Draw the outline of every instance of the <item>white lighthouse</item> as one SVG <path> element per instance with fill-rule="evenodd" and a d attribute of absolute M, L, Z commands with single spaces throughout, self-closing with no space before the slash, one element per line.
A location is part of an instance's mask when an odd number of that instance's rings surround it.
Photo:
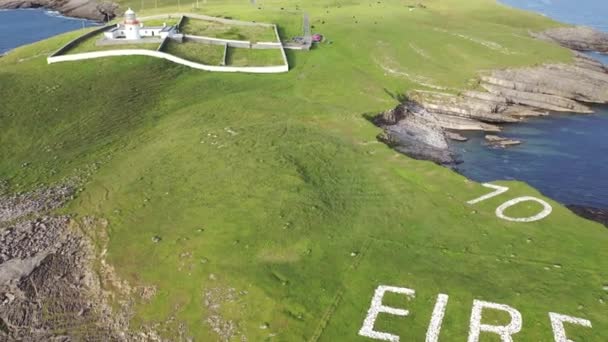
<path fill-rule="evenodd" d="M 168 26 L 164 22 L 162 26 L 146 26 L 138 20 L 135 12 L 130 8 L 124 13 L 124 21 L 109 29 L 104 32 L 104 38 L 96 43 L 99 45 L 108 45 L 117 44 L 122 41 L 129 41 L 130 44 L 137 43 L 160 43 L 163 39 L 168 38 L 181 42 L 184 37 L 178 33 L 177 25 Z"/>
<path fill-rule="evenodd" d="M 137 19 L 135 12 L 130 8 L 125 12 L 124 31 L 125 39 L 132 40 L 136 40 L 141 38 L 139 31 L 140 27 L 140 23 Z"/>

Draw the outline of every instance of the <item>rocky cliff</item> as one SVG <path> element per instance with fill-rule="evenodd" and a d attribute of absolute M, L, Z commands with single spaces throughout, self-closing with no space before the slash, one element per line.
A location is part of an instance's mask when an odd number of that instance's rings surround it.
<path fill-rule="evenodd" d="M 113 19 L 117 15 L 118 5 L 112 2 L 102 2 L 95 0 L 0 0 L 0 9 L 38 8 L 45 8 L 58 11 L 64 15 L 72 17 L 83 18 L 99 21 L 105 21 Z"/>
<path fill-rule="evenodd" d="M 488 132 L 500 132 L 501 124 L 525 121 L 527 117 L 548 115 L 553 112 L 593 113 L 590 104 L 608 103 L 608 68 L 599 62 L 573 49 L 573 62 L 569 64 L 549 64 L 537 67 L 499 70 L 484 73 L 479 76 L 479 90 L 465 91 L 458 95 L 431 91 L 414 91 L 408 94 L 408 99 L 395 109 L 379 115 L 375 122 L 385 130 L 379 139 L 390 143 L 396 149 L 418 159 L 427 159 L 443 164 L 455 163 L 455 159 L 446 142 L 451 138 L 459 141 L 460 136 L 452 132 L 473 130 Z M 568 48 L 575 48 L 581 51 L 594 50 L 608 52 L 608 35 L 588 28 L 559 28 L 536 34 L 535 36 L 557 42 Z M 428 127 L 420 128 L 426 122 Z"/>
<path fill-rule="evenodd" d="M 531 33 L 534 37 L 545 40 L 552 41 L 571 49 L 579 51 L 595 51 L 603 53 L 608 53 L 608 33 L 602 32 L 588 27 L 580 26 L 575 26 L 573 27 L 563 27 L 551 29 L 540 33 Z"/>
<path fill-rule="evenodd" d="M 137 331 L 129 331 L 129 319 L 135 291 L 117 277 L 110 266 L 105 263 L 105 252 L 95 245 L 100 242 L 105 250 L 107 220 L 88 217 L 76 221 L 67 216 L 51 216 L 50 212 L 71 199 L 74 193 L 74 185 L 61 186 L 13 195 L 2 195 L 4 183 L 0 183 L 0 341 L 162 341 L 153 331 L 143 327 Z M 116 289 L 116 293 L 105 291 L 104 285 Z M 96 236 L 94 245 L 92 238 Z"/>

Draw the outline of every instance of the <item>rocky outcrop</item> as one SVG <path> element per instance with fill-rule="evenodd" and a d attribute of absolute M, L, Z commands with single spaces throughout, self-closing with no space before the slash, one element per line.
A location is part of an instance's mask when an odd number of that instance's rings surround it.
<path fill-rule="evenodd" d="M 496 135 L 487 135 L 485 136 L 486 144 L 493 147 L 501 148 L 505 148 L 521 144 L 521 141 L 498 136 Z"/>
<path fill-rule="evenodd" d="M 577 51 L 595 51 L 603 53 L 608 53 L 608 34 L 588 27 L 580 26 L 576 26 L 572 27 L 562 27 L 550 29 L 546 31 L 531 34 L 537 38 L 555 42 L 561 45 Z"/>
<path fill-rule="evenodd" d="M 112 19 L 117 15 L 118 5 L 112 2 L 103 2 L 95 0 L 0 0 L 0 9 L 40 8 L 45 8 L 54 10 L 71 17 L 84 18 L 99 21 L 107 21 Z"/>
<path fill-rule="evenodd" d="M 552 112 L 592 113 L 591 104 L 608 104 L 608 67 L 579 51 L 596 51 L 608 53 L 608 34 L 581 27 L 565 27 L 534 34 L 536 37 L 558 43 L 573 50 L 573 61 L 569 64 L 549 64 L 537 67 L 497 70 L 480 75 L 479 88 L 486 91 L 474 90 L 456 94 L 427 91 L 415 91 L 408 94 L 407 100 L 394 109 L 379 115 L 373 121 L 385 130 L 379 138 L 401 152 L 418 159 L 426 159 L 442 164 L 453 164 L 457 157 L 451 150 L 450 141 L 460 142 L 468 140 L 457 131 L 467 131 L 500 132 L 502 124 L 518 123 L 530 117 L 547 116 Z M 575 206 L 568 207 L 579 215 L 608 225 L 608 210 Z M 504 148 L 522 143 L 518 141 L 487 133 L 485 139 L 488 146 Z"/>
<path fill-rule="evenodd" d="M 445 131 L 445 134 L 448 139 L 455 141 L 463 142 L 468 141 L 468 138 L 458 133 L 450 131 Z"/>
<path fill-rule="evenodd" d="M 573 205 L 568 205 L 567 207 L 576 214 L 585 218 L 596 221 L 602 224 L 608 228 L 608 208 L 603 209 Z"/>
<path fill-rule="evenodd" d="M 68 200 L 72 198 L 74 191 L 73 185 L 61 185 L 50 188 L 42 188 L 29 192 L 0 197 L 0 223 L 4 222 L 8 222 L 28 215 L 34 213 L 46 212 L 59 207 Z"/>
<path fill-rule="evenodd" d="M 502 124 L 519 123 L 529 117 L 546 116 L 551 112 L 592 113 L 592 109 L 586 103 L 608 103 L 608 70 L 600 63 L 586 56 L 575 53 L 573 64 L 552 64 L 531 68 L 496 70 L 480 76 L 479 82 L 480 88 L 487 91 L 468 91 L 458 95 L 431 91 L 415 91 L 410 93 L 407 100 L 395 109 L 381 115 L 375 122 L 385 130 L 381 138 L 399 151 L 418 159 L 427 159 L 443 164 L 453 163 L 455 159 L 447 140 L 463 141 L 462 136 L 453 134 L 454 131 L 467 131 L 500 132 Z M 506 147 L 522 143 L 488 134 L 487 144 L 493 147 Z"/>
<path fill-rule="evenodd" d="M 384 133 L 378 138 L 398 151 L 417 159 L 430 160 L 442 164 L 447 164 L 455 162 L 453 156 L 449 149 L 449 145 L 446 136 L 435 115 L 428 112 L 427 110 L 413 102 L 407 102 L 394 109 L 386 112 L 374 119 L 374 123 L 384 129 Z"/>
<path fill-rule="evenodd" d="M 76 223 L 67 216 L 48 216 L 47 212 L 62 205 L 71 195 L 72 186 L 63 185 L 47 189 L 40 189 L 19 195 L 5 196 L 0 195 L 0 251 L 0 341 L 144 341 L 157 340 L 153 331 L 143 332 L 129 332 L 129 317 L 132 305 L 132 296 L 118 291 L 109 293 L 101 288 L 102 282 L 109 283 L 113 289 L 126 288 L 116 282 L 117 277 L 111 273 L 100 252 L 90 240 L 90 236 L 97 236 L 96 242 L 103 249 L 108 240 L 103 236 L 108 221 L 85 218 Z M 119 307 L 109 306 L 111 296 Z M 98 266 L 93 270 L 93 261 L 100 261 Z M 6 191 L 0 182 L 0 193 Z"/>

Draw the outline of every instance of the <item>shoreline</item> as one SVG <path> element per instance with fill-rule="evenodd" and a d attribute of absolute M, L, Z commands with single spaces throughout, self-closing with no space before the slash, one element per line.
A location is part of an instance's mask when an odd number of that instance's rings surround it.
<path fill-rule="evenodd" d="M 439 91 L 419 90 L 411 91 L 397 107 L 375 116 L 370 120 L 384 131 L 377 138 L 399 152 L 416 159 L 428 160 L 450 168 L 466 177 L 463 173 L 457 171 L 456 166 L 461 163 L 452 146 L 468 139 L 459 133 L 477 131 L 485 135 L 486 144 L 500 148 L 505 148 L 522 142 L 500 137 L 504 125 L 523 123 L 529 118 L 549 116 L 551 112 L 592 114 L 594 106 L 608 104 L 608 66 L 584 53 L 591 52 L 608 53 L 608 34 L 585 27 L 576 26 L 551 29 L 543 32 L 531 33 L 533 37 L 555 43 L 572 51 L 573 59 L 571 63 L 557 63 L 531 67 L 502 69 L 480 73 L 476 90 L 463 90 L 457 95 Z M 591 208 L 571 203 L 562 203 L 575 213 L 582 217 L 606 224 L 606 208 Z"/>
<path fill-rule="evenodd" d="M 44 9 L 50 11 L 56 12 L 68 18 L 82 19 L 86 19 L 102 23 L 114 19 L 118 13 L 118 4 L 111 2 L 106 2 L 100 3 L 94 0 L 69 0 L 62 2 L 55 0 L 0 0 L 0 11 L 5 10 L 32 9 Z"/>

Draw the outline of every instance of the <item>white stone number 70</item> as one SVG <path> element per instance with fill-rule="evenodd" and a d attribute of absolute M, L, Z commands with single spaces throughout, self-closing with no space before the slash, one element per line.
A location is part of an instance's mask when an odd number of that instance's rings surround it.
<path fill-rule="evenodd" d="M 523 197 L 518 197 L 508 201 L 497 207 L 495 212 L 496 216 L 507 221 L 520 222 L 534 222 L 543 219 L 552 213 L 552 206 L 544 200 L 529 196 L 525 196 Z M 543 210 L 539 213 L 531 217 L 517 218 L 504 215 L 504 211 L 508 208 L 522 202 L 526 202 L 527 201 L 533 201 L 543 205 Z M 467 202 L 469 204 L 475 204 L 484 201 L 502 194 L 508 191 L 508 187 L 496 185 L 488 183 L 483 183 L 482 186 L 489 188 L 496 190 L 495 191 Z"/>

